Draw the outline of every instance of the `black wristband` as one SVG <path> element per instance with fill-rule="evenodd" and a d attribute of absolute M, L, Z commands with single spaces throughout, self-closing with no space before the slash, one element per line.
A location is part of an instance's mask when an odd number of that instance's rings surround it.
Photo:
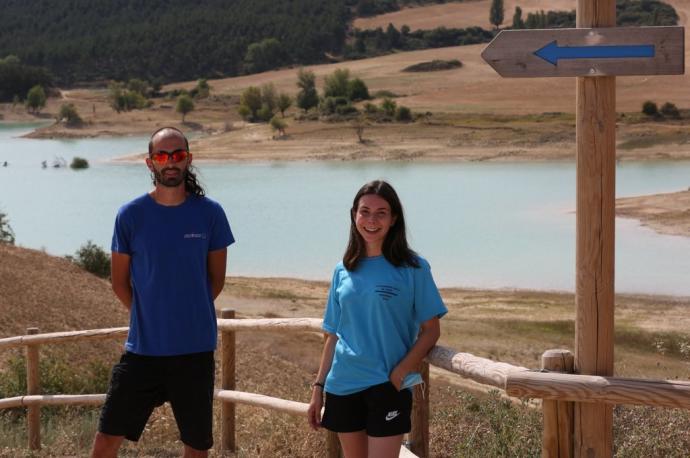
<path fill-rule="evenodd" d="M 324 384 L 319 382 L 315 382 L 313 383 L 312 384 L 312 388 L 316 386 L 321 387 L 322 391 L 324 388 Z"/>

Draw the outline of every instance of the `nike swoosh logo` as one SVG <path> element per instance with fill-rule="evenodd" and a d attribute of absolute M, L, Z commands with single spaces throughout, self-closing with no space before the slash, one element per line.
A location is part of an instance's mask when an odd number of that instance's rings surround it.
<path fill-rule="evenodd" d="M 386 421 L 390 421 L 397 417 L 399 415 L 399 411 L 390 411 L 392 412 L 388 412 L 385 418 Z"/>

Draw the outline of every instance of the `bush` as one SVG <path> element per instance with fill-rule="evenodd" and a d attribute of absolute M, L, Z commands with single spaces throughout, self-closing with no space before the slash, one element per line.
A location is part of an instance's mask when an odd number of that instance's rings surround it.
<path fill-rule="evenodd" d="M 0 212 L 0 243 L 4 243 L 14 245 L 15 241 L 15 235 L 10 225 L 6 214 Z"/>
<path fill-rule="evenodd" d="M 282 119 L 275 115 L 270 120 L 270 125 L 273 130 L 273 131 L 277 131 L 280 137 L 284 136 L 285 134 L 285 130 L 287 126 L 286 122 Z"/>
<path fill-rule="evenodd" d="M 406 67 L 401 71 L 408 72 L 422 72 L 437 71 L 453 69 L 462 67 L 462 63 L 456 59 L 450 60 L 435 60 L 423 62 Z"/>
<path fill-rule="evenodd" d="M 133 90 L 125 87 L 124 83 L 118 82 L 111 82 L 109 85 L 109 96 L 110 106 L 118 113 L 124 111 L 128 111 L 136 109 L 143 109 L 151 105 L 143 94 L 138 91 L 142 90 L 141 83 L 146 84 L 140 80 L 130 80 L 130 85 L 137 90 Z"/>
<path fill-rule="evenodd" d="M 399 97 L 399 95 L 388 90 L 380 90 L 374 93 L 374 98 L 394 98 Z"/>
<path fill-rule="evenodd" d="M 27 93 L 26 104 L 28 111 L 37 113 L 41 111 L 39 110 L 44 107 L 46 102 L 46 95 L 44 90 L 42 86 L 36 85 L 31 88 Z"/>
<path fill-rule="evenodd" d="M 386 96 L 381 103 L 381 108 L 386 115 L 392 117 L 395 115 L 397 105 L 396 102 L 387 97 Z"/>
<path fill-rule="evenodd" d="M 210 94 L 210 87 L 208 83 L 207 79 L 202 78 L 197 80 L 197 86 L 193 90 L 193 97 L 198 98 L 207 98 Z"/>
<path fill-rule="evenodd" d="M 350 101 L 345 97 L 326 97 L 321 101 L 320 108 L 321 113 L 327 115 L 336 113 L 338 107 L 343 106 L 350 105 Z"/>
<path fill-rule="evenodd" d="M 89 167 L 89 165 L 88 161 L 84 158 L 78 157 L 74 157 L 70 165 L 71 168 L 76 170 L 81 169 L 85 169 Z"/>
<path fill-rule="evenodd" d="M 411 110 L 407 107 L 403 106 L 399 106 L 396 111 L 395 116 L 396 121 L 406 122 L 412 120 L 412 114 Z"/>
<path fill-rule="evenodd" d="M 83 122 L 82 118 L 79 115 L 73 103 L 69 103 L 67 104 L 63 104 L 60 109 L 57 118 L 58 123 L 65 120 L 67 126 L 72 127 L 80 126 Z"/>
<path fill-rule="evenodd" d="M 176 105 L 176 112 L 182 114 L 182 121 L 184 124 L 186 115 L 190 112 L 194 110 L 195 107 L 192 99 L 189 95 L 183 94 L 178 97 Z"/>
<path fill-rule="evenodd" d="M 356 78 L 348 82 L 348 96 L 350 100 L 355 101 L 364 100 L 368 100 L 371 98 L 369 94 L 368 88 L 364 82 L 360 78 Z"/>
<path fill-rule="evenodd" d="M 661 107 L 660 111 L 663 115 L 670 118 L 679 119 L 680 117 L 680 113 L 678 109 L 675 104 L 668 102 L 667 102 Z"/>
<path fill-rule="evenodd" d="M 96 245 L 89 239 L 86 244 L 82 245 L 75 253 L 74 257 L 67 257 L 85 270 L 101 278 L 110 278 L 111 271 L 110 268 L 110 256 L 103 249 Z"/>
<path fill-rule="evenodd" d="M 350 80 L 350 73 L 348 69 L 336 69 L 332 74 L 326 76 L 324 86 L 324 97 L 343 97 L 347 98 L 348 96 Z"/>
<path fill-rule="evenodd" d="M 368 114 L 375 114 L 379 112 L 379 109 L 375 104 L 368 102 L 364 104 L 364 111 Z"/>
<path fill-rule="evenodd" d="M 653 116 L 658 115 L 658 109 L 657 104 L 651 101 L 645 101 L 642 106 L 642 113 L 643 113 L 648 116 Z"/>

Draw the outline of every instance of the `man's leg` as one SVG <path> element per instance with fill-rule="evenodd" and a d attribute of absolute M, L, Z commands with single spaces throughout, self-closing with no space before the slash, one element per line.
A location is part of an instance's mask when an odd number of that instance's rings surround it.
<path fill-rule="evenodd" d="M 183 458 L 206 458 L 208 455 L 208 450 L 198 450 L 191 447 L 187 445 L 184 445 L 184 451 Z"/>
<path fill-rule="evenodd" d="M 117 453 L 121 444 L 124 439 L 124 436 L 115 436 L 99 432 L 97 432 L 93 443 L 91 455 L 92 458 L 117 458 Z"/>
<path fill-rule="evenodd" d="M 213 445 L 212 425 L 213 417 L 214 358 L 213 352 L 207 352 L 180 356 L 170 359 L 166 372 L 166 383 L 167 393 L 180 434 L 180 439 L 185 446 L 184 457 L 203 457 L 207 456 L 206 450 L 210 449 Z"/>

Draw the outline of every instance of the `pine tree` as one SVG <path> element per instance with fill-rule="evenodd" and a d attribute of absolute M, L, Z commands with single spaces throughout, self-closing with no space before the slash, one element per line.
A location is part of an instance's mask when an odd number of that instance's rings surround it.
<path fill-rule="evenodd" d="M 504 4 L 503 0 L 492 0 L 490 11 L 490 23 L 494 25 L 497 29 L 503 23 L 504 17 Z"/>

